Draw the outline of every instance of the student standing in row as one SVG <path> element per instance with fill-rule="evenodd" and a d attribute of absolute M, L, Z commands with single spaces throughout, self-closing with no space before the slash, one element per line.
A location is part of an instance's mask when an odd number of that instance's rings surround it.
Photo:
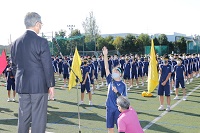
<path fill-rule="evenodd" d="M 171 75 L 172 71 L 172 69 L 171 65 L 168 64 L 168 61 L 169 57 L 167 56 L 165 56 L 163 60 L 163 64 L 161 64 L 159 68 L 161 76 L 160 74 L 160 77 L 158 89 L 158 92 L 160 104 L 160 107 L 157 109 L 160 111 L 164 110 L 164 95 L 163 97 L 164 93 L 167 98 L 167 106 L 166 111 L 170 111 L 170 86 L 169 79 Z"/>

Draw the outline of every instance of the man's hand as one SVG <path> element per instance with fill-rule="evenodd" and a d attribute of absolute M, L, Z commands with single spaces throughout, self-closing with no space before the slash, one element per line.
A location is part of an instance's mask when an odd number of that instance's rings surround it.
<path fill-rule="evenodd" d="M 50 87 L 49 90 L 49 95 L 50 99 L 54 99 L 54 87 Z"/>
<path fill-rule="evenodd" d="M 103 56 L 104 55 L 108 55 L 108 49 L 104 46 L 102 49 Z"/>

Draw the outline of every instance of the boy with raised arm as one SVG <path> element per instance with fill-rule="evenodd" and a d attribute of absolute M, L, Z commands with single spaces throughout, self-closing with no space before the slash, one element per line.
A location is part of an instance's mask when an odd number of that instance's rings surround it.
<path fill-rule="evenodd" d="M 109 70 L 108 61 L 108 56 L 107 58 L 108 53 L 108 49 L 105 47 L 104 46 L 102 50 L 104 58 L 104 62 L 106 74 L 106 78 L 108 85 L 108 90 L 106 104 L 106 124 L 108 129 L 108 133 L 114 133 L 114 124 L 118 125 L 117 124 L 117 120 L 119 116 L 120 113 L 118 109 L 116 101 L 117 97 L 117 95 L 122 95 L 126 96 L 127 94 L 126 86 L 124 82 L 123 82 L 121 78 L 122 74 L 122 71 L 120 67 L 116 67 L 112 69 L 112 76 Z M 115 92 L 113 91 L 114 89 L 116 90 Z"/>

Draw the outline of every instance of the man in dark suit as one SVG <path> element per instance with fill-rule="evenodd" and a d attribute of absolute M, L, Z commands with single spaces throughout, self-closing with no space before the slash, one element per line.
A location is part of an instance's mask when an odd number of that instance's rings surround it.
<path fill-rule="evenodd" d="M 47 114 L 48 92 L 52 94 L 55 85 L 55 81 L 54 74 L 52 66 L 50 51 L 47 40 L 38 36 L 42 26 L 41 16 L 34 12 L 30 12 L 26 14 L 24 21 L 27 31 L 12 44 L 11 51 L 11 58 L 13 63 L 16 67 L 16 76 L 15 74 L 16 82 L 16 91 L 19 97 L 19 105 L 18 128 L 18 133 L 28 133 L 31 126 L 31 133 L 45 133 L 46 126 L 47 120 Z"/>

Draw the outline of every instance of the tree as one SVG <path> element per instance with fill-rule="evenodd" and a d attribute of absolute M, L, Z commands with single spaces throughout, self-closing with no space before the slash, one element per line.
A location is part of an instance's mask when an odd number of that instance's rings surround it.
<path fill-rule="evenodd" d="M 69 36 L 69 39 L 68 37 L 70 45 L 72 45 L 72 51 L 75 51 L 75 47 L 77 47 L 78 50 L 83 49 L 84 49 L 84 37 L 80 32 L 80 30 L 76 29 L 74 30 L 73 30 Z"/>
<path fill-rule="evenodd" d="M 168 46 L 169 53 L 173 53 L 171 52 L 174 51 L 174 45 L 176 45 L 172 42 L 170 42 L 169 41 Z"/>
<path fill-rule="evenodd" d="M 126 36 L 124 40 L 124 42 L 122 46 L 123 53 L 129 53 L 136 52 L 136 48 L 135 44 L 136 40 L 136 37 L 131 34 L 130 34 L 126 35 Z"/>
<path fill-rule="evenodd" d="M 113 44 L 116 50 L 121 50 L 121 49 L 124 39 L 123 37 L 117 36 L 114 41 Z"/>
<path fill-rule="evenodd" d="M 106 38 L 105 36 L 106 45 L 107 43 L 107 48 L 110 50 L 115 50 L 115 48 L 113 44 L 114 40 L 114 37 L 112 36 L 107 36 Z"/>
<path fill-rule="evenodd" d="M 97 50 L 100 51 L 105 45 L 107 48 L 107 43 L 105 39 L 106 38 L 100 37 L 97 39 Z"/>
<path fill-rule="evenodd" d="M 151 42 L 150 44 L 150 38 L 148 34 L 143 34 L 143 33 L 139 35 L 135 42 L 136 47 L 137 49 L 137 53 L 144 54 L 144 52 L 145 48 L 143 47 L 148 46 L 150 46 Z"/>
<path fill-rule="evenodd" d="M 186 41 L 184 37 L 181 37 L 180 39 L 175 42 L 176 52 L 179 53 L 185 53 L 187 49 L 187 45 Z"/>
<path fill-rule="evenodd" d="M 152 40 L 154 41 L 154 45 L 156 46 L 160 45 L 160 44 L 157 38 L 156 37 Z"/>
<path fill-rule="evenodd" d="M 82 24 L 85 34 L 85 42 L 88 43 L 90 43 L 88 42 L 92 43 L 96 51 L 96 42 L 98 34 L 100 33 L 99 28 L 97 25 L 96 21 L 96 17 L 95 19 L 94 15 L 92 11 L 90 12 L 89 13 L 89 17 L 85 17 L 87 18 L 85 20 Z"/>
<path fill-rule="evenodd" d="M 69 55 L 70 51 L 70 47 L 69 43 L 66 39 L 65 37 L 66 33 L 66 31 L 61 29 L 60 31 L 56 32 L 55 33 L 55 37 L 60 48 L 60 50 L 55 44 L 55 42 L 53 42 L 55 47 L 57 48 L 54 48 L 54 53 L 57 55 L 59 55 L 59 49 L 60 51 L 63 55 Z"/>
<path fill-rule="evenodd" d="M 169 42 L 167 36 L 165 34 L 161 34 L 160 36 L 159 34 L 158 40 L 161 46 L 162 45 L 168 45 Z"/>
<path fill-rule="evenodd" d="M 143 33 L 139 35 L 137 39 L 139 39 L 141 43 L 142 46 L 147 46 L 151 44 L 150 42 L 150 38 L 148 34 L 143 34 Z"/>

